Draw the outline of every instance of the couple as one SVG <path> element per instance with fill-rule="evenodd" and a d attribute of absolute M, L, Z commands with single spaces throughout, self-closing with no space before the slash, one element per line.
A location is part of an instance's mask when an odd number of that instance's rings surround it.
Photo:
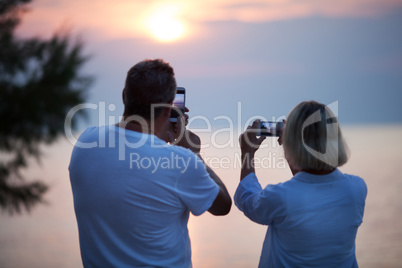
<path fill-rule="evenodd" d="M 128 72 L 123 93 L 124 113 L 122 122 L 115 125 L 87 128 L 78 140 L 81 144 L 106 141 L 106 146 L 96 146 L 92 148 L 82 148 L 76 145 L 73 151 L 69 168 L 78 227 L 82 261 L 85 267 L 192 267 L 190 240 L 187 227 L 190 212 L 194 215 L 200 215 L 207 211 L 214 215 L 227 215 L 233 202 L 223 182 L 200 158 L 200 138 L 185 128 L 186 117 L 174 124 L 169 121 L 171 107 L 176 91 L 176 83 L 172 66 L 161 60 L 145 60 L 133 66 Z M 257 121 L 240 136 L 242 159 L 241 180 L 234 197 L 236 206 L 252 221 L 269 226 L 261 254 L 260 267 L 357 267 L 355 252 L 355 239 L 357 230 L 362 221 L 367 190 L 364 181 L 359 177 L 341 173 L 337 168 L 347 161 L 346 147 L 334 115 L 324 105 L 314 102 L 305 102 L 300 104 L 289 114 L 283 134 L 279 140 L 284 146 L 285 155 L 294 176 L 287 182 L 262 188 L 256 177 L 253 163 L 254 155 L 264 138 L 256 136 Z M 303 122 L 316 113 L 320 116 L 310 127 L 302 128 Z M 305 144 L 322 154 L 317 157 L 306 151 Z M 171 159 L 167 165 L 154 166 L 161 159 Z M 155 104 L 160 106 L 152 113 Z M 133 154 L 137 163 L 132 164 Z"/>

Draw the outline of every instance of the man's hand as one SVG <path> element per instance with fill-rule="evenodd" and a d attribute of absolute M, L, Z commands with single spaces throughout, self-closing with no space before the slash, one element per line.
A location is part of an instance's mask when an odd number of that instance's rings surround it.
<path fill-rule="evenodd" d="M 164 129 L 160 132 L 163 132 L 158 136 L 162 139 L 169 143 L 174 144 L 178 143 L 175 141 L 182 138 L 186 130 L 186 126 L 188 123 L 188 118 L 189 118 L 187 114 L 183 114 L 185 115 L 180 116 L 177 118 L 177 122 L 169 122 L 171 121 L 166 122 Z M 189 110 L 186 106 L 185 111 L 185 112 L 189 112 Z"/>
<path fill-rule="evenodd" d="M 181 139 L 183 137 L 184 133 L 186 130 L 185 126 L 188 119 L 188 115 L 184 115 L 177 118 L 177 122 L 170 122 L 170 126 L 168 132 L 167 130 L 168 141 L 169 143 L 174 144 L 175 144 L 177 139 Z"/>
<path fill-rule="evenodd" d="M 189 130 L 185 130 L 183 135 L 182 136 L 177 138 L 173 144 L 187 148 L 194 152 L 195 154 L 199 154 L 200 153 L 201 145 L 201 141 L 199 137 L 194 133 Z"/>

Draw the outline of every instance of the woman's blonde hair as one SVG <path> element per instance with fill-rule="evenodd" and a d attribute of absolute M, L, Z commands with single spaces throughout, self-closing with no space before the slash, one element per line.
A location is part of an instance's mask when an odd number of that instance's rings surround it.
<path fill-rule="evenodd" d="M 348 159 L 348 150 L 347 145 L 344 140 L 336 117 L 332 111 L 326 106 L 315 101 L 303 102 L 296 106 L 290 113 L 287 119 L 285 129 L 283 135 L 283 144 L 286 156 L 299 169 L 305 171 L 329 171 L 346 163 Z"/>

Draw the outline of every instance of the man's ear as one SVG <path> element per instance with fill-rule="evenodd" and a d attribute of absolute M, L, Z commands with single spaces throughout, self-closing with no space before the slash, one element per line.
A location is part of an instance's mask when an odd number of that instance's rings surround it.
<path fill-rule="evenodd" d="M 171 106 L 169 105 L 170 106 L 166 106 L 164 107 L 162 112 L 164 116 L 169 117 L 170 117 L 171 111 Z"/>
<path fill-rule="evenodd" d="M 172 107 L 173 103 L 173 100 L 169 101 L 167 105 L 164 107 L 162 112 L 164 116 L 170 117 Z"/>

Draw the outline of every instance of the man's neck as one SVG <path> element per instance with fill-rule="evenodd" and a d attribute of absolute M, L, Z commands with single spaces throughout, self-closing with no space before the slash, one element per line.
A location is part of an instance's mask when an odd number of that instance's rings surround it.
<path fill-rule="evenodd" d="M 155 129 L 153 129 L 152 130 L 151 125 L 148 121 L 144 121 L 142 124 L 140 122 L 134 121 L 127 121 L 122 121 L 116 124 L 116 126 L 122 128 L 132 131 L 148 134 L 155 134 Z"/>

